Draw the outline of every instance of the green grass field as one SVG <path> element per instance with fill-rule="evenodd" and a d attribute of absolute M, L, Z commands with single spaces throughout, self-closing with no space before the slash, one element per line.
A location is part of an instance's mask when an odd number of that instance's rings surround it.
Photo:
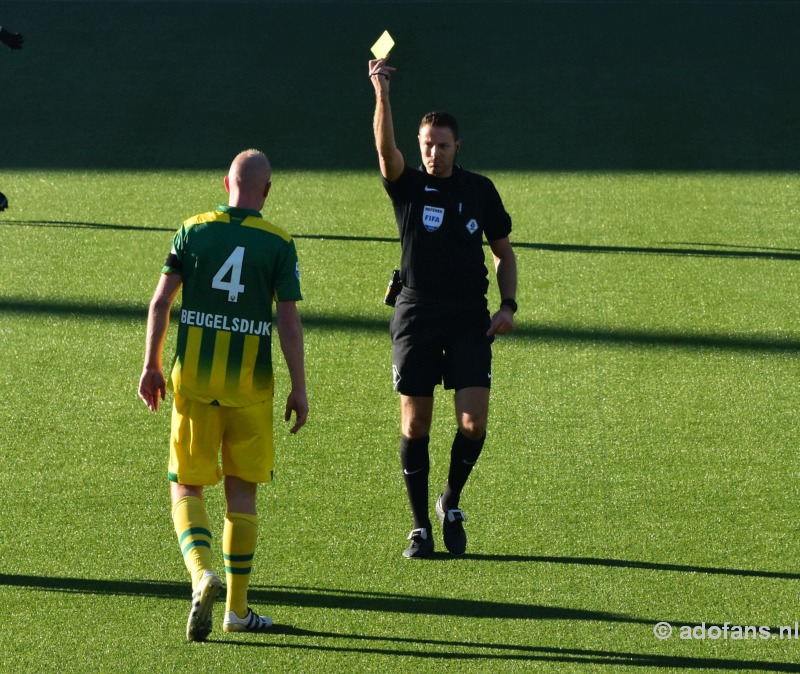
<path fill-rule="evenodd" d="M 778 627 L 799 622 L 797 408 L 800 159 L 787 131 L 798 118 L 800 92 L 785 87 L 799 47 L 784 40 L 800 18 L 793 3 L 441 3 L 278 3 L 8 2 L 1 22 L 27 36 L 22 53 L 0 52 L 0 71 L 8 75 L 0 103 L 0 187 L 12 204 L 0 217 L 0 580 L 0 670 L 10 672 L 345 672 L 799 672 L 800 639 L 680 638 L 681 628 Z M 206 645 L 184 641 L 189 586 L 170 521 L 166 475 L 169 411 L 151 415 L 137 397 L 146 309 L 175 228 L 185 218 L 225 200 L 221 179 L 233 153 L 249 145 L 262 146 L 273 158 L 276 174 L 265 215 L 294 234 L 301 261 L 311 417 L 298 437 L 276 427 L 277 480 L 260 492 L 261 532 L 250 602 L 277 622 L 271 635 L 224 635 L 218 628 Z M 401 559 L 410 524 L 397 455 L 399 406 L 392 390 L 385 283 L 399 256 L 390 204 L 379 183 L 371 145 L 372 98 L 364 73 L 369 44 L 388 26 L 398 41 L 395 65 L 411 70 L 396 86 L 406 157 L 413 159 L 416 114 L 438 104 L 435 71 L 454 74 L 444 102 L 470 121 L 465 165 L 491 175 L 513 217 L 520 283 L 517 332 L 496 342 L 490 429 L 486 449 L 463 497 L 470 543 L 466 558 Z M 241 33 L 270 35 L 256 55 L 282 59 L 246 104 L 223 103 L 225 72 L 251 56 L 220 48 Z M 432 442 L 433 484 L 445 479 L 453 400 L 443 393 L 438 396 Z M 537 96 L 515 93 L 495 77 L 502 65 L 521 76 L 532 70 L 519 56 L 549 57 L 531 76 Z M 421 75 L 430 43 L 421 27 L 438 32 L 451 51 Z M 220 564 L 222 494 L 208 491 Z M 515 37 L 477 51 L 481 32 Z M 287 393 L 287 376 L 278 357 L 276 406 Z M 673 624 L 673 637 L 659 641 L 653 630 L 661 620 Z M 217 41 L 209 52 L 197 40 L 212 29 Z M 332 52 L 331 30 L 348 44 Z M 590 123 L 577 114 L 583 104 L 595 112 Z M 472 95 L 469 84 L 487 86 L 487 96 Z M 197 115 L 179 112 L 195 96 Z"/>

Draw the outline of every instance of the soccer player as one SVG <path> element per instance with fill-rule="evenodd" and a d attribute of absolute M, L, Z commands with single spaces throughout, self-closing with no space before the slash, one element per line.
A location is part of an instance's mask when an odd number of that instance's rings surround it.
<path fill-rule="evenodd" d="M 408 558 L 428 557 L 435 548 L 428 509 L 429 437 L 432 421 L 434 387 L 443 382 L 445 389 L 453 389 L 457 429 L 451 448 L 447 482 L 435 505 L 446 549 L 455 556 L 466 552 L 465 515 L 459 506 L 461 493 L 483 447 L 487 425 L 491 371 L 491 345 L 495 336 L 513 331 L 517 280 L 516 258 L 509 240 L 511 221 L 494 186 L 488 178 L 464 170 L 454 162 L 461 145 L 458 123 L 450 113 L 432 112 L 422 117 L 418 137 L 422 165 L 418 170 L 407 165 L 395 141 L 389 94 L 392 69 L 383 58 L 369 61 L 369 73 L 376 97 L 373 129 L 383 183 L 393 205 L 401 243 L 401 279 L 403 287 L 397 299 L 391 324 L 394 389 L 400 394 L 401 418 L 400 459 L 414 524 L 404 556 Z M 481 241 L 485 235 L 492 253 L 501 299 L 500 309 L 490 316 L 487 303 L 488 275 Z"/>
<path fill-rule="evenodd" d="M 280 345 L 288 367 L 292 387 L 285 406 L 285 421 L 295 413 L 294 434 L 305 424 L 309 410 L 306 392 L 302 326 L 295 303 L 301 299 L 297 257 L 294 242 L 286 232 L 264 220 L 260 214 L 271 186 L 271 169 L 265 154 L 249 149 L 236 156 L 224 181 L 230 203 L 185 221 L 176 234 L 149 308 L 145 360 L 138 391 L 147 406 L 155 413 L 167 393 L 161 360 L 172 305 L 182 287 L 182 303 L 171 382 L 174 392 L 168 475 L 171 485 L 172 519 L 193 589 L 186 638 L 202 642 L 212 630 L 212 607 L 223 586 L 220 578 L 212 571 L 210 522 L 203 497 L 205 487 L 224 479 L 226 503 L 222 544 L 227 586 L 224 632 L 263 632 L 273 624 L 270 618 L 258 615 L 248 607 L 247 596 L 257 538 L 256 485 L 271 481 L 274 463 L 272 431 L 273 377 L 271 346 L 273 326 L 272 303 L 276 302 L 276 319 Z"/>

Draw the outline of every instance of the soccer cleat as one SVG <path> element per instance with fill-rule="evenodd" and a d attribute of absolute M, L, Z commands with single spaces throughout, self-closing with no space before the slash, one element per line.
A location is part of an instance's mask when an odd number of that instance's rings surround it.
<path fill-rule="evenodd" d="M 212 631 L 212 613 L 213 605 L 222 590 L 222 580 L 210 570 L 205 570 L 193 594 L 191 608 L 187 624 L 187 640 L 192 641 L 204 641 Z"/>
<path fill-rule="evenodd" d="M 240 632 L 259 633 L 268 631 L 273 624 L 272 619 L 267 616 L 260 616 L 254 612 L 248 607 L 247 613 L 245 617 L 241 618 L 233 611 L 227 611 L 223 624 L 223 632 Z"/>
<path fill-rule="evenodd" d="M 437 516 L 443 527 L 443 537 L 445 546 L 451 554 L 458 555 L 465 554 L 467 538 L 463 525 L 466 520 L 466 516 L 460 509 L 456 508 L 445 511 L 442 504 L 443 494 L 437 499 L 435 508 Z"/>
<path fill-rule="evenodd" d="M 423 558 L 432 554 L 434 549 L 434 544 L 432 534 L 430 531 L 424 528 L 419 528 L 411 531 L 408 538 L 411 542 L 403 552 L 404 558 Z"/>

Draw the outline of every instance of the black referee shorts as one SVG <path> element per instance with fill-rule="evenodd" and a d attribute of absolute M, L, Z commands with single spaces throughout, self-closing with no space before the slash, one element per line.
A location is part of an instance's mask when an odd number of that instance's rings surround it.
<path fill-rule="evenodd" d="M 458 390 L 469 387 L 491 388 L 491 345 L 494 339 L 486 335 L 491 321 L 485 297 L 470 303 L 456 302 L 442 298 L 421 297 L 405 288 L 397 299 L 391 323 L 393 379 L 395 391 L 408 396 L 432 396 L 435 387 L 443 382 L 445 388 Z"/>

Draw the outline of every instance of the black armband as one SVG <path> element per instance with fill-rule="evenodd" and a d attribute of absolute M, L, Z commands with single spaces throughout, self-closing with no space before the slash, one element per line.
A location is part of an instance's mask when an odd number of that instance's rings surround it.
<path fill-rule="evenodd" d="M 179 272 L 182 271 L 182 266 L 180 261 L 175 253 L 170 252 L 167 257 L 164 266 Z"/>

